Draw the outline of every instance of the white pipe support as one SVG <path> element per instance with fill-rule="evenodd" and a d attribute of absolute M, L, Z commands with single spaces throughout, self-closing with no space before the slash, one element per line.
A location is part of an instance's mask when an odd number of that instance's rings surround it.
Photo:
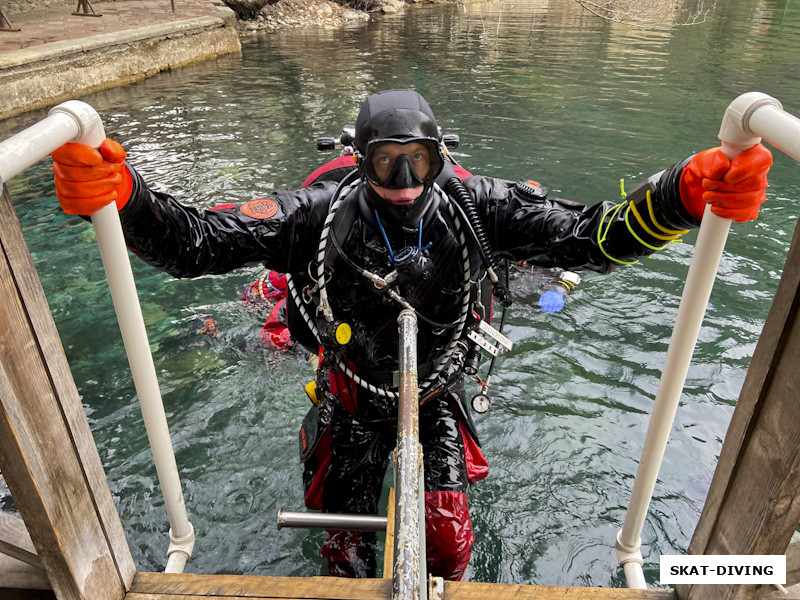
<path fill-rule="evenodd" d="M 192 530 L 186 510 L 180 480 L 149 342 L 120 222 L 116 207 L 113 202 L 91 215 L 116 314 L 144 421 L 171 529 L 179 539 L 185 538 Z"/>
<path fill-rule="evenodd" d="M 194 530 L 190 522 L 189 524 L 189 533 L 182 537 L 175 537 L 172 530 L 169 531 L 170 543 L 167 553 L 168 561 L 165 569 L 165 573 L 182 573 L 187 562 L 191 557 L 195 541 L 195 537 Z"/>
<path fill-rule="evenodd" d="M 731 221 L 717 216 L 706 206 L 675 323 L 652 413 L 624 524 L 617 537 L 617 546 L 624 549 L 624 553 L 638 551 L 643 527 L 689 367 L 730 227 Z M 730 158 L 760 142 L 761 138 L 800 161 L 800 120 L 784 111 L 777 100 L 761 92 L 750 92 L 740 96 L 731 103 L 724 114 L 719 135 L 724 153 Z M 630 569 L 633 580 L 628 580 L 629 587 L 637 586 L 639 574 L 635 568 L 625 569 L 627 578 Z"/>
<path fill-rule="evenodd" d="M 188 520 L 180 481 L 159 387 L 127 250 L 116 206 L 113 202 L 91 215 L 112 298 L 131 370 L 167 511 L 170 526 L 172 556 L 185 555 L 190 556 L 194 540 L 193 528 Z M 0 184 L 47 156 L 65 143 L 78 142 L 97 149 L 106 137 L 101 118 L 92 106 L 80 101 L 67 101 L 53 108 L 45 119 L 0 143 Z M 173 568 L 177 568 L 181 559 L 172 559 Z"/>
<path fill-rule="evenodd" d="M 679 402 L 723 250 L 731 221 L 714 215 L 707 206 L 698 236 L 693 257 L 691 262 L 654 404 L 624 524 L 617 541 L 627 548 L 637 548 Z"/>
<path fill-rule="evenodd" d="M 37 162 L 65 143 L 72 142 L 80 142 L 94 147 L 99 146 L 104 138 L 102 121 L 96 111 L 86 103 L 79 101 L 67 101 L 53 108 L 47 117 L 17 134 L 0 143 L 0 181 L 5 182 Z"/>
<path fill-rule="evenodd" d="M 169 537 L 182 540 L 194 535 L 192 526 L 188 519 L 180 479 L 158 381 L 125 241 L 116 205 L 113 201 L 91 215 L 116 314 L 129 363 L 156 469 L 171 529 Z"/>
<path fill-rule="evenodd" d="M 646 583 L 643 572 L 643 567 L 644 561 L 640 549 L 640 540 L 637 540 L 634 546 L 627 546 L 621 540 L 621 530 L 617 535 L 615 548 L 618 564 L 622 566 L 628 588 L 633 589 L 647 589 Z"/>

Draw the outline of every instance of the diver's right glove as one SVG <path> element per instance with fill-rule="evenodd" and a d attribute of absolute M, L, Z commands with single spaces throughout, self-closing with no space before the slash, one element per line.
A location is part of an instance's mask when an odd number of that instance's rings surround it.
<path fill-rule="evenodd" d="M 772 154 L 766 147 L 759 143 L 730 160 L 719 147 L 701 152 L 694 156 L 684 168 L 680 178 L 680 195 L 684 205 L 691 215 L 701 221 L 706 203 L 711 204 L 711 210 L 718 216 L 740 222 L 753 220 L 757 217 L 760 205 L 764 202 L 767 185 L 767 174 L 772 163 Z"/>
<path fill-rule="evenodd" d="M 118 142 L 106 138 L 98 150 L 82 144 L 72 143 L 64 144 L 52 153 L 56 192 L 63 210 L 69 214 L 88 216 L 115 200 L 118 211 L 128 202 L 132 191 L 132 177 L 125 164 L 126 152 Z"/>

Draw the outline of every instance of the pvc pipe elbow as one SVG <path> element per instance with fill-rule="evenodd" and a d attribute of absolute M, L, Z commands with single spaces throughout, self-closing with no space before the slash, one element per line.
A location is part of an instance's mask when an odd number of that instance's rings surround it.
<path fill-rule="evenodd" d="M 781 110 L 783 105 L 776 99 L 761 92 L 748 92 L 742 94 L 732 101 L 724 113 L 718 137 L 722 143 L 740 152 L 750 148 L 761 141 L 761 137 L 752 131 L 749 124 L 750 117 L 758 109 L 764 106 L 773 106 Z"/>
<path fill-rule="evenodd" d="M 56 113 L 65 113 L 74 119 L 78 126 L 78 133 L 72 141 L 84 144 L 93 148 L 98 148 L 105 138 L 105 133 L 101 118 L 94 108 L 84 102 L 75 100 L 71 100 L 60 104 L 49 111 L 49 115 Z"/>

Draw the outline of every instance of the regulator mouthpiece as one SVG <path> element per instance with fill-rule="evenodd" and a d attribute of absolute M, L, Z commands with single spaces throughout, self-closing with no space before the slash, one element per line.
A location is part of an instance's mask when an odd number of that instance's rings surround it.
<path fill-rule="evenodd" d="M 425 279 L 429 278 L 433 270 L 433 264 L 427 256 L 425 251 L 413 246 L 407 246 L 399 251 L 394 258 L 394 265 L 398 275 L 398 280 L 402 284 L 421 279 Z"/>

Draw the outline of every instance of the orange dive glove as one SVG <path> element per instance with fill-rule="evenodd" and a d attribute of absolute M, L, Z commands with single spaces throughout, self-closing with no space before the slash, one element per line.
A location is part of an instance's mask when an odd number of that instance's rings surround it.
<path fill-rule="evenodd" d="M 116 201 L 117 209 L 121 209 L 129 200 L 132 189 L 132 178 L 125 164 L 126 152 L 118 142 L 106 138 L 98 149 L 76 143 L 67 143 L 57 149 L 52 153 L 56 192 L 63 210 L 69 214 L 89 216 L 112 201 Z"/>
<path fill-rule="evenodd" d="M 701 220 L 706 202 L 712 205 L 711 211 L 719 216 L 741 222 L 753 220 L 757 217 L 760 205 L 764 202 L 767 185 L 767 174 L 772 163 L 772 154 L 764 145 L 758 144 L 730 160 L 718 147 L 701 152 L 694 156 L 683 170 L 680 179 L 680 195 L 685 207 L 696 219 Z"/>

